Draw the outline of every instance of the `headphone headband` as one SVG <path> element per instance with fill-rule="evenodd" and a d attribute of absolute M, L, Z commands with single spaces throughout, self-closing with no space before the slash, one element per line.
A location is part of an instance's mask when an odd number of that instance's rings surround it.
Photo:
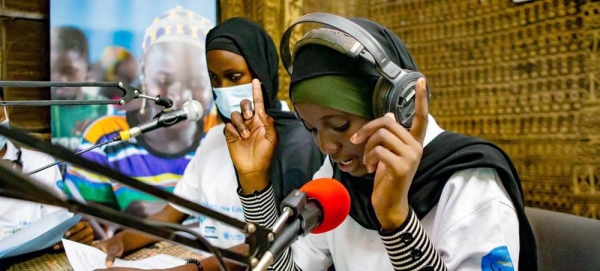
<path fill-rule="evenodd" d="M 382 75 L 392 79 L 398 76 L 403 70 L 385 55 L 385 51 L 378 41 L 364 29 L 352 21 L 340 16 L 326 13 L 310 13 L 301 17 L 287 28 L 283 35 L 280 46 L 280 51 L 283 64 L 289 74 L 293 73 L 293 62 L 289 44 L 290 37 L 296 25 L 309 22 L 325 24 L 347 34 L 358 41 L 359 45 L 355 48 L 345 48 L 346 52 L 352 52 L 353 55 L 357 56 L 363 53 L 365 49 L 372 57 L 376 64 L 376 66 Z"/>

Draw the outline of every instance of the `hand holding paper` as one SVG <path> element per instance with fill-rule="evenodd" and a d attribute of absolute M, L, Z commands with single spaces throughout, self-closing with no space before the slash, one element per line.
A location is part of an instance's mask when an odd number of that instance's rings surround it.
<path fill-rule="evenodd" d="M 94 247 L 63 239 L 63 245 L 70 263 L 74 271 L 93 271 L 93 270 L 106 268 L 105 261 L 106 257 L 106 253 Z M 130 261 L 119 259 L 115 259 L 113 267 L 126 267 L 142 269 L 152 269 L 171 268 L 185 264 L 185 261 L 165 254 L 159 254 L 140 260 L 134 261 Z"/>
<path fill-rule="evenodd" d="M 85 244 L 91 245 L 93 241 L 94 237 L 94 232 L 92 228 L 89 223 L 84 221 L 81 221 L 67 231 L 64 235 L 64 237 L 69 239 L 69 240 Z M 54 246 L 54 249 L 58 249 L 62 247 L 61 243 L 59 243 Z"/>

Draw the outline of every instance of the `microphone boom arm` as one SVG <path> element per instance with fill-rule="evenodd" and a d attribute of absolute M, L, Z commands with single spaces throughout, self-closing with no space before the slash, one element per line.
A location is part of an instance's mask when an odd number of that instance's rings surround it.
<path fill-rule="evenodd" d="M 141 94 L 139 90 L 122 82 L 61 82 L 39 81 L 0 81 L 0 87 L 28 87 L 32 88 L 53 87 L 114 87 L 118 88 L 123 92 L 123 96 L 118 100 L 41 100 L 19 101 L 0 101 L 0 106 L 39 106 L 62 105 L 92 105 L 115 104 L 123 105 L 134 99 L 141 98 L 154 100 L 156 104 L 168 108 L 172 107 L 173 103 L 170 99 L 158 96 L 156 98 Z"/>
<path fill-rule="evenodd" d="M 48 191 L 42 187 L 34 180 L 4 166 L 0 164 L 0 179 L 4 180 L 0 186 L 0 195 L 23 200 L 37 202 L 43 204 L 56 206 L 65 208 L 74 213 L 81 213 L 88 214 L 103 220 L 112 222 L 164 239 L 188 246 L 215 253 L 215 252 L 227 258 L 242 264 L 248 264 L 248 260 L 247 256 L 216 247 L 209 247 L 209 243 L 196 241 L 178 234 L 173 228 L 178 228 L 176 224 L 171 227 L 156 227 L 142 219 L 134 216 L 129 216 L 105 206 L 91 202 L 85 204 L 69 199 L 64 200 Z M 27 194 L 21 193 L 28 190 Z M 169 223 L 159 223 L 162 224 L 171 224 Z"/>
<path fill-rule="evenodd" d="M 269 246 L 269 237 L 272 233 L 270 230 L 258 225 L 241 221 L 177 196 L 169 192 L 141 182 L 119 172 L 91 161 L 77 157 L 65 148 L 42 141 L 18 129 L 12 129 L 0 126 L 0 135 L 3 135 L 12 140 L 19 142 L 32 148 L 90 171 L 107 177 L 113 180 L 145 193 L 152 195 L 156 197 L 217 220 L 240 230 L 246 234 L 246 242 L 249 246 L 249 251 L 247 259 L 244 263 L 249 266 L 254 266 L 257 262 L 257 258 L 263 255 Z M 71 201 L 66 207 L 77 212 L 86 212 L 91 210 L 79 204 L 75 204 Z M 223 250 L 223 257 L 234 259 L 239 259 L 229 251 Z M 162 238 L 172 236 L 168 233 L 154 230 L 151 234 L 157 234 Z M 123 225 L 130 227 L 146 232 L 144 225 Z M 9 180 L 9 174 L 0 174 L 0 180 Z M 113 221 L 110 216 L 100 217 L 109 221 Z M 60 205 L 65 203 L 49 202 L 47 204 Z M 27 190 L 18 190 L 21 191 L 26 191 L 32 195 L 37 195 Z M 37 197 L 29 200 L 39 202 Z M 189 245 L 189 242 L 183 240 L 184 244 Z M 22 179 L 26 179 L 22 176 L 16 176 Z M 95 216 L 92 212 L 87 214 Z M 0 168 L 0 172 L 6 171 Z M 120 221 L 118 224 L 127 222 Z M 180 240 L 172 240 L 178 242 Z"/>

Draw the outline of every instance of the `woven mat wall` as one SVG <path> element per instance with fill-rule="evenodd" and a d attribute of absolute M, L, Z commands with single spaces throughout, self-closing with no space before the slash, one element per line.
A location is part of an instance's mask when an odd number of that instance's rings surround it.
<path fill-rule="evenodd" d="M 600 1 L 541 0 L 520 4 L 507 0 L 471 0 L 449 1 L 435 0 L 377 1 L 264 0 L 260 1 L 238 0 L 224 0 L 221 5 L 223 19 L 235 16 L 247 16 L 261 22 L 278 43 L 286 26 L 303 14 L 318 11 L 335 13 L 339 15 L 366 17 L 386 25 L 405 41 L 423 73 L 429 78 L 432 88 L 431 112 L 445 129 L 485 138 L 500 145 L 512 158 L 522 179 L 527 205 L 598 218 L 600 210 L 600 106 L 596 92 L 600 67 L 598 50 L 600 37 Z M 288 75 L 281 69 L 280 98 L 287 99 Z"/>
<path fill-rule="evenodd" d="M 30 260 L 15 264 L 9 267 L 5 267 L 0 264 L 0 270 L 17 271 L 71 271 L 73 270 L 65 253 L 48 253 Z M 167 241 L 161 241 L 141 249 L 123 258 L 126 260 L 134 261 L 160 254 L 164 254 L 176 257 L 176 258 L 185 259 L 194 258 L 200 260 L 206 257 L 199 254 L 194 251 Z"/>

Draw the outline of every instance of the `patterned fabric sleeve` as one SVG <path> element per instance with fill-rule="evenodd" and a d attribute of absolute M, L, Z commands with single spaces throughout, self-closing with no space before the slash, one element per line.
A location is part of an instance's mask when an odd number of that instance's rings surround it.
<path fill-rule="evenodd" d="M 389 232 L 380 231 L 379 233 L 388 253 L 389 258 L 395 270 L 447 270 L 440 256 L 424 231 L 415 213 L 411 208 L 407 220 L 396 230 Z"/>
<path fill-rule="evenodd" d="M 250 195 L 242 195 L 241 189 L 238 189 L 238 193 L 244 210 L 244 217 L 247 222 L 254 223 L 264 227 L 271 228 L 275 223 L 278 217 L 273 190 L 271 185 L 270 185 L 262 191 L 258 191 Z M 290 247 L 267 269 L 270 270 L 301 270 L 294 264 Z"/>

